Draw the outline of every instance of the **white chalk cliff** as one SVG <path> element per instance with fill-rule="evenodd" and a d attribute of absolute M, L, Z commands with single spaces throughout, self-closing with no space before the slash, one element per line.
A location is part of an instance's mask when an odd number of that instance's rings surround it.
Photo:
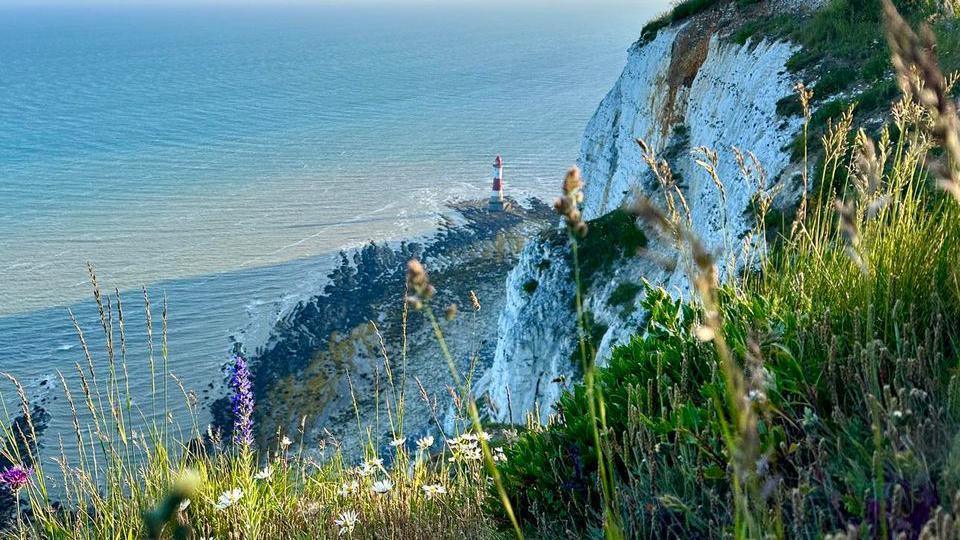
<path fill-rule="evenodd" d="M 755 215 L 749 208 L 758 183 L 741 175 L 731 147 L 754 153 L 766 171 L 769 185 L 783 184 L 778 203 L 790 206 L 799 196 L 799 182 L 786 147 L 801 128 L 801 118 L 784 118 L 776 112 L 776 102 L 793 93 L 793 80 L 784 65 L 796 50 L 791 43 L 762 41 L 739 45 L 724 37 L 715 18 L 697 17 L 682 24 L 661 30 L 653 40 L 632 45 L 623 74 L 599 106 L 585 130 L 579 160 L 585 183 L 584 216 L 594 220 L 620 207 L 637 190 L 655 200 L 662 200 L 659 187 L 644 161 L 636 138 L 643 138 L 662 157 L 666 157 L 689 204 L 693 231 L 724 262 L 755 226 Z M 568 249 L 563 243 L 544 237 L 530 241 L 507 281 L 507 303 L 499 318 L 498 342 L 492 367 L 479 382 L 478 390 L 488 397 L 492 420 L 521 423 L 527 413 L 537 412 L 545 422 L 562 391 L 578 376 L 579 368 L 570 355 L 577 344 Z M 670 272 L 647 258 L 626 257 L 609 267 L 586 294 L 586 308 L 606 331 L 598 346 L 598 360 L 602 365 L 614 347 L 636 333 L 646 314 L 609 305 L 609 296 L 620 283 L 644 279 L 682 295 L 688 290 L 687 279 L 681 268 Z M 724 184 L 725 199 L 706 171 L 695 163 L 694 148 L 707 147 L 719 153 L 718 173 Z"/>

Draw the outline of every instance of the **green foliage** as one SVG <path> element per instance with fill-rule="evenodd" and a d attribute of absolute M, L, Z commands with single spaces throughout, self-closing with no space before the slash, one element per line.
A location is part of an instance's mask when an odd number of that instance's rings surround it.
<path fill-rule="evenodd" d="M 671 14 L 671 18 L 674 22 L 682 20 L 705 10 L 717 4 L 719 0 L 684 0 L 676 5 L 672 10 Z"/>
<path fill-rule="evenodd" d="M 523 290 L 529 295 L 534 293 L 539 286 L 539 282 L 534 279 L 528 279 L 522 286 Z"/>
<path fill-rule="evenodd" d="M 690 357 L 709 358 L 710 352 L 684 330 L 693 318 L 692 307 L 672 299 L 662 290 L 648 288 L 642 307 L 650 313 L 646 328 L 648 335 L 635 337 L 629 345 L 617 349 L 606 368 L 599 371 L 597 381 L 607 407 L 608 429 L 618 433 L 628 429 L 629 404 L 663 403 L 671 385 L 682 377 L 686 388 L 698 387 L 693 400 L 685 404 L 675 419 L 685 424 L 696 423 L 708 412 L 702 406 L 709 401 L 710 386 L 701 386 L 710 370 L 699 369 L 707 362 L 689 362 Z M 502 470 L 509 490 L 519 494 L 518 506 L 527 519 L 555 520 L 566 514 L 564 520 L 575 526 L 588 518 L 589 509 L 599 498 L 592 476 L 597 467 L 585 390 L 581 384 L 575 390 L 561 399 L 558 409 L 564 421 L 555 427 L 526 434 L 509 452 L 509 457 Z M 653 422 L 662 426 L 664 418 L 651 418 Z"/>
<path fill-rule="evenodd" d="M 596 377 L 597 391 L 603 396 L 608 446 L 613 452 L 621 512 L 630 537 L 721 537 L 736 527 L 731 506 L 735 473 L 741 485 L 756 485 L 750 518 L 758 528 L 790 537 L 816 537 L 858 522 L 870 536 L 915 536 L 934 510 L 960 488 L 955 458 L 960 454 L 960 372 L 957 361 L 960 330 L 960 206 L 930 183 L 923 168 L 930 146 L 916 134 L 923 126 L 900 123 L 876 143 L 887 158 L 875 188 L 847 185 L 856 180 L 839 162 L 851 153 L 842 147 L 824 161 L 823 192 L 794 235 L 784 237 L 759 271 L 719 290 L 719 333 L 744 379 L 741 395 L 723 376 L 718 346 L 701 341 L 702 307 L 672 299 L 665 291 L 648 287 L 641 306 L 649 316 L 632 341 L 616 349 Z M 504 471 L 505 483 L 518 495 L 517 510 L 539 527 L 573 531 L 596 526 L 597 468 L 585 389 L 581 384 L 558 401 L 559 422 L 527 432 L 510 452 Z M 724 444 L 730 428 L 727 404 L 745 402 L 752 417 L 737 445 Z M 853 225 L 840 230 L 831 204 L 838 197 L 854 207 Z"/>
<path fill-rule="evenodd" d="M 607 300 L 608 305 L 615 307 L 623 307 L 621 315 L 625 317 L 633 313 L 636 307 L 635 300 L 636 296 L 643 289 L 640 285 L 630 282 L 623 282 L 616 287 Z"/>
<path fill-rule="evenodd" d="M 646 41 L 652 40 L 661 29 L 675 23 L 683 20 L 699 13 L 719 3 L 724 0 L 683 0 L 675 5 L 672 9 L 659 17 L 647 23 L 641 30 L 641 40 Z"/>
<path fill-rule="evenodd" d="M 885 109 L 897 95 L 889 60 L 890 54 L 885 37 L 880 0 L 831 0 L 825 8 L 805 17 L 777 15 L 748 22 L 733 36 L 734 41 L 743 43 L 752 38 L 784 39 L 798 44 L 801 48 L 787 61 L 786 68 L 795 73 L 811 69 L 809 75 L 816 78 L 813 84 L 815 110 L 808 144 L 812 151 L 818 150 L 826 120 L 837 117 L 851 103 L 858 103 L 857 112 L 863 118 Z M 960 45 L 953 21 L 948 18 L 939 20 L 932 28 L 941 44 L 939 52 L 946 72 L 960 68 Z M 940 9 L 934 2 L 901 0 L 894 2 L 904 15 L 915 22 L 928 19 Z M 778 103 L 778 113 L 785 116 L 799 116 L 803 112 L 796 97 L 790 96 Z M 793 159 L 798 157 L 802 142 L 797 140 L 793 145 Z M 841 99 L 834 99 L 839 93 L 852 93 Z"/>
<path fill-rule="evenodd" d="M 645 24 L 641 31 L 641 42 L 647 42 L 653 40 L 659 31 L 671 24 L 671 20 L 670 13 L 668 12 L 652 20 Z"/>
<path fill-rule="evenodd" d="M 589 232 L 586 237 L 579 241 L 579 251 L 580 271 L 583 290 L 588 290 L 593 281 L 598 275 L 611 266 L 613 262 L 625 256 L 632 256 L 641 248 L 646 246 L 647 240 L 644 234 L 636 227 L 633 216 L 623 209 L 618 209 L 589 223 Z"/>

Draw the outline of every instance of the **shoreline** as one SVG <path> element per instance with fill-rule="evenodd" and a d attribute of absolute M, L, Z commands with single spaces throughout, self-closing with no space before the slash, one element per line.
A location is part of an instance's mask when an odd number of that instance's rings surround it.
<path fill-rule="evenodd" d="M 434 309 L 441 312 L 449 303 L 459 304 L 461 315 L 456 322 L 445 323 L 444 332 L 462 370 L 483 370 L 491 362 L 496 340 L 496 323 L 505 293 L 506 278 L 527 238 L 554 222 L 553 210 L 538 199 L 531 199 L 504 212 L 489 212 L 486 199 L 449 204 L 452 216 L 442 216 L 436 231 L 426 238 L 379 244 L 371 242 L 356 250 L 340 252 L 340 264 L 329 273 L 323 290 L 301 301 L 275 324 L 267 341 L 245 351 L 250 362 L 257 405 L 257 443 L 270 448 L 278 431 L 293 436 L 302 425 L 308 448 L 323 448 L 327 443 L 362 449 L 362 437 L 349 420 L 357 415 L 375 424 L 384 405 L 378 397 L 384 390 L 384 355 L 396 363 L 406 353 L 405 367 L 393 365 L 394 374 L 407 383 L 407 396 L 423 393 L 450 400 L 446 387 L 450 375 L 445 363 L 439 366 L 432 335 L 418 317 L 403 318 L 403 294 L 406 262 L 413 257 L 422 259 L 438 289 Z M 410 399 L 404 404 L 412 409 L 407 426 L 422 432 L 443 430 L 435 418 L 446 407 L 430 407 Z M 227 438 L 231 432 L 228 394 L 210 404 L 213 425 Z M 482 305 L 480 312 L 472 312 L 469 292 L 475 291 Z M 251 345 L 237 341 L 237 352 Z M 402 350 L 406 331 L 406 351 Z M 357 396 L 356 405 L 349 396 Z"/>
<path fill-rule="evenodd" d="M 294 313 L 332 287 L 330 276 L 339 269 L 334 252 L 267 267 L 226 272 L 208 276 L 163 281 L 147 287 L 151 298 L 156 346 L 159 342 L 161 302 L 167 296 L 170 308 L 170 371 L 184 381 L 191 399 L 195 398 L 199 425 L 222 424 L 215 412 L 226 390 L 224 371 L 231 350 L 241 345 L 253 348 L 256 355 L 276 345 L 278 329 L 289 323 Z M 42 457 L 58 457 L 57 436 L 68 437 L 72 432 L 71 416 L 57 371 L 62 371 L 72 392 L 79 392 L 80 383 L 73 365 L 86 363 L 68 312 L 73 310 L 87 338 L 97 370 L 108 367 L 95 303 L 92 298 L 68 305 L 48 307 L 40 311 L 0 318 L 8 326 L 0 337 L 0 347 L 11 358 L 19 358 L 19 363 L 6 368 L 23 383 L 31 404 L 43 420 L 38 427 L 38 444 Z M 483 219 L 487 201 L 451 202 L 432 229 L 406 240 L 398 239 L 345 247 L 340 253 L 359 257 L 376 244 L 378 253 L 399 252 L 404 245 L 421 247 L 436 269 L 446 255 L 495 236 L 496 232 L 516 227 L 526 220 L 537 220 L 550 212 L 540 200 L 531 197 L 515 207 L 501 226 L 493 227 Z M 128 317 L 127 346 L 132 353 L 125 359 L 131 375 L 148 373 L 142 291 L 120 291 Z M 131 388 L 144 399 L 143 425 L 163 418 L 149 409 L 149 376 L 131 376 Z M 169 409 L 181 430 L 194 423 L 185 400 L 170 399 Z M 17 411 L 15 391 L 1 394 L 10 411 Z M 334 295 L 352 306 L 358 298 L 347 295 Z M 354 327 L 370 317 L 356 317 L 349 321 Z M 376 294 L 367 297 L 371 304 L 381 302 Z M 391 272 L 402 286 L 403 273 Z M 245 287 L 258 284 L 252 295 Z M 34 332 L 41 323 L 44 332 Z M 115 291 L 103 289 L 112 296 Z M 68 451 L 69 459 L 77 457 Z"/>

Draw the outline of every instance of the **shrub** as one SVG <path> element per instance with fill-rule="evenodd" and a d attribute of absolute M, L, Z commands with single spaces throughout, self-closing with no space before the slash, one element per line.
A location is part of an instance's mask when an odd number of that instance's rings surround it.
<path fill-rule="evenodd" d="M 618 209 L 606 215 L 594 220 L 589 223 L 589 234 L 579 242 L 579 262 L 583 290 L 588 290 L 597 276 L 611 266 L 613 262 L 626 256 L 635 255 L 638 249 L 646 246 L 647 240 L 644 234 L 635 225 L 635 219 L 631 214 L 623 209 Z"/>
<path fill-rule="evenodd" d="M 636 306 L 634 301 L 637 295 L 642 289 L 640 285 L 630 282 L 623 282 L 613 291 L 607 300 L 608 305 L 615 307 L 623 307 L 621 314 L 624 316 L 628 316 L 634 312 Z"/>
<path fill-rule="evenodd" d="M 528 279 L 522 286 L 523 290 L 529 295 L 535 292 L 539 285 L 538 281 L 534 279 Z"/>

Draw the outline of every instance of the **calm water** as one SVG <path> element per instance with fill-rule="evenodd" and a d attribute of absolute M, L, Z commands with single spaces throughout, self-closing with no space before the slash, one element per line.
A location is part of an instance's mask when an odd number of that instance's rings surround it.
<path fill-rule="evenodd" d="M 580 135 L 593 109 L 616 78 L 644 20 L 664 6 L 661 0 L 625 4 L 552 7 L 420 7 L 70 8 L 0 8 L 0 369 L 27 379 L 35 392 L 41 378 L 83 359 L 65 311 L 69 305 L 92 334 L 95 313 L 85 280 L 84 261 L 95 263 L 103 283 L 128 291 L 148 286 L 156 304 L 165 293 L 170 305 L 171 368 L 198 391 L 217 381 L 233 335 L 246 332 L 247 342 L 260 340 L 281 309 L 319 287 L 332 252 L 371 239 L 392 239 L 426 232 L 448 199 L 486 196 L 491 157 L 504 154 L 509 195 L 552 196 L 564 169 L 576 159 Z M 127 293 L 131 362 L 143 366 L 142 307 L 133 292 Z M 55 404 L 54 430 L 69 427 Z M 134 393 L 146 388 L 147 377 L 134 375 Z"/>

